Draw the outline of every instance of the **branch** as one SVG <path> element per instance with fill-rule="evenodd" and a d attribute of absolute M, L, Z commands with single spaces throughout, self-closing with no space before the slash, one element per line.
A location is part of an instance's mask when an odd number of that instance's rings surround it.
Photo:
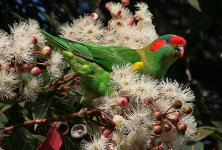
<path fill-rule="evenodd" d="M 190 63 L 190 59 L 188 56 L 185 61 L 186 61 L 186 66 L 185 73 L 187 77 L 187 79 L 190 83 L 193 79 L 192 78 L 192 76 L 189 65 Z"/>
<path fill-rule="evenodd" d="M 5 132 L 5 133 L 16 129 L 20 127 L 31 125 L 38 124 L 43 124 L 52 122 L 61 121 L 65 121 L 73 119 L 79 117 L 85 117 L 89 115 L 91 115 L 95 113 L 100 113 L 100 109 L 96 108 L 97 109 L 94 109 L 87 111 L 73 113 L 66 116 L 59 117 L 55 118 L 42 119 L 30 120 L 25 121 L 25 122 L 14 125 L 7 127 L 1 129 L 1 131 Z"/>

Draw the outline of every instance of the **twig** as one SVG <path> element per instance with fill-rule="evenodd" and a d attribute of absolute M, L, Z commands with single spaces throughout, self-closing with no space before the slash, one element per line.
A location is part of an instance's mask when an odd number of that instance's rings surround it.
<path fill-rule="evenodd" d="M 185 71 L 185 73 L 187 76 L 188 81 L 191 82 L 192 80 L 192 76 L 189 68 L 187 67 Z"/>
<path fill-rule="evenodd" d="M 185 75 L 186 73 L 187 79 L 190 83 L 192 80 L 192 76 L 189 65 L 190 63 L 190 59 L 188 56 L 185 60 L 186 64 Z"/>
<path fill-rule="evenodd" d="M 65 121 L 73 119 L 79 117 L 83 117 L 94 114 L 95 113 L 100 113 L 100 109 L 96 109 L 98 108 L 87 111 L 80 112 L 69 114 L 70 115 L 54 118 L 43 119 L 29 120 L 25 121 L 25 122 L 14 125 L 7 127 L 1 129 L 2 131 L 6 133 L 6 132 L 14 130 L 20 127 L 32 125 L 37 124 L 43 124 L 51 122 L 60 121 Z"/>

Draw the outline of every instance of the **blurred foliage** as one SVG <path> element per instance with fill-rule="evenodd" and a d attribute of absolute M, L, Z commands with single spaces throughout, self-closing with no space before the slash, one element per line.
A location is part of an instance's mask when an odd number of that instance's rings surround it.
<path fill-rule="evenodd" d="M 200 136 L 197 141 L 202 140 L 205 145 L 205 149 L 212 149 L 221 145 L 222 137 L 222 133 L 221 122 L 219 126 L 212 121 L 222 121 L 221 113 L 222 113 L 222 54 L 222 11 L 221 13 L 222 4 L 222 0 L 213 0 L 209 1 L 203 0 L 143 0 L 143 2 L 147 2 L 154 17 L 154 21 L 158 34 L 161 35 L 169 33 L 178 34 L 186 38 L 188 42 L 188 45 L 186 51 L 186 56 L 173 65 L 168 75 L 169 77 L 174 78 L 181 82 L 190 84 L 196 96 L 196 117 L 200 126 L 204 125 L 209 127 L 201 127 L 199 130 L 206 134 Z M 1 15 L 0 28 L 9 31 L 9 26 L 13 24 L 18 19 L 10 12 L 13 12 L 25 18 L 33 18 L 37 20 L 43 29 L 55 34 L 58 33 L 58 27 L 65 22 L 70 22 L 75 18 L 86 13 L 96 11 L 104 22 L 105 25 L 109 19 L 110 15 L 104 7 L 106 0 L 102 0 L 100 4 L 95 0 L 9 0 L 0 0 L 0 13 Z M 35 106 L 34 110 L 41 108 L 42 112 L 31 115 L 24 111 L 21 106 L 12 102 L 5 104 L 0 103 L 1 112 L 6 112 L 5 114 L 1 113 L 0 116 L 0 121 L 4 122 L 8 125 L 14 124 L 31 118 L 43 118 L 46 116 L 54 116 L 57 114 L 67 114 L 74 110 L 74 104 L 70 105 L 70 101 L 58 101 L 51 103 L 50 99 L 44 103 L 39 102 L 39 105 Z M 24 135 L 31 139 L 37 139 L 37 143 L 42 140 L 42 137 L 38 137 L 29 133 L 26 129 L 21 129 L 12 137 L 20 136 L 22 141 Z M 132 0 L 129 8 L 135 10 L 134 4 L 141 1 Z M 46 133 L 46 129 L 41 126 L 41 130 L 37 130 L 36 134 Z M 72 143 L 70 137 L 62 137 L 67 140 L 63 143 Z M 8 123 L 8 120 L 11 120 L 9 116 L 17 120 Z M 197 143 L 196 147 L 201 147 L 201 143 Z M 9 109 L 13 106 L 13 110 Z"/>

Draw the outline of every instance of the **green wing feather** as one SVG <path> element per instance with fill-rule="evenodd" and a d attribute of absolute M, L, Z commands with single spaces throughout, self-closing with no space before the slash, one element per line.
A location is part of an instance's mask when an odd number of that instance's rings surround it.
<path fill-rule="evenodd" d="M 54 48 L 56 48 L 60 50 L 61 51 L 67 51 L 68 49 L 68 45 L 65 43 L 67 43 L 66 40 L 55 36 L 53 36 L 45 31 L 43 30 L 40 31 L 45 35 L 45 36 L 47 40 L 48 44 Z"/>
<path fill-rule="evenodd" d="M 104 68 L 111 70 L 113 64 L 121 64 L 132 63 L 132 64 L 136 62 L 141 61 L 141 57 L 136 50 L 131 49 L 122 47 L 114 46 L 108 46 L 91 44 L 85 43 L 86 44 L 82 44 L 87 47 L 91 53 L 93 58 L 95 62 Z"/>
<path fill-rule="evenodd" d="M 48 43 L 52 46 L 60 50 L 65 51 L 69 51 L 80 57 L 85 59 L 96 63 L 106 70 L 111 70 L 113 64 L 119 64 L 132 63 L 132 64 L 136 62 L 141 61 L 141 57 L 136 50 L 131 49 L 122 47 L 114 46 L 97 45 L 95 44 L 83 43 L 77 42 L 54 36 L 44 31 L 41 32 L 47 37 L 47 39 Z"/>

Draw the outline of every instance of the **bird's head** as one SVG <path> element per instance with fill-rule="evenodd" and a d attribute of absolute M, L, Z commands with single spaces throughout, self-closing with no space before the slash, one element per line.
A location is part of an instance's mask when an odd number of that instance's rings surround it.
<path fill-rule="evenodd" d="M 169 34 L 161 36 L 152 43 L 151 43 L 150 47 L 150 51 L 153 52 L 162 53 L 164 55 L 173 56 L 171 57 L 177 58 L 182 57 L 184 54 L 184 50 L 186 46 L 187 42 L 186 41 L 183 37 L 176 35 Z"/>

